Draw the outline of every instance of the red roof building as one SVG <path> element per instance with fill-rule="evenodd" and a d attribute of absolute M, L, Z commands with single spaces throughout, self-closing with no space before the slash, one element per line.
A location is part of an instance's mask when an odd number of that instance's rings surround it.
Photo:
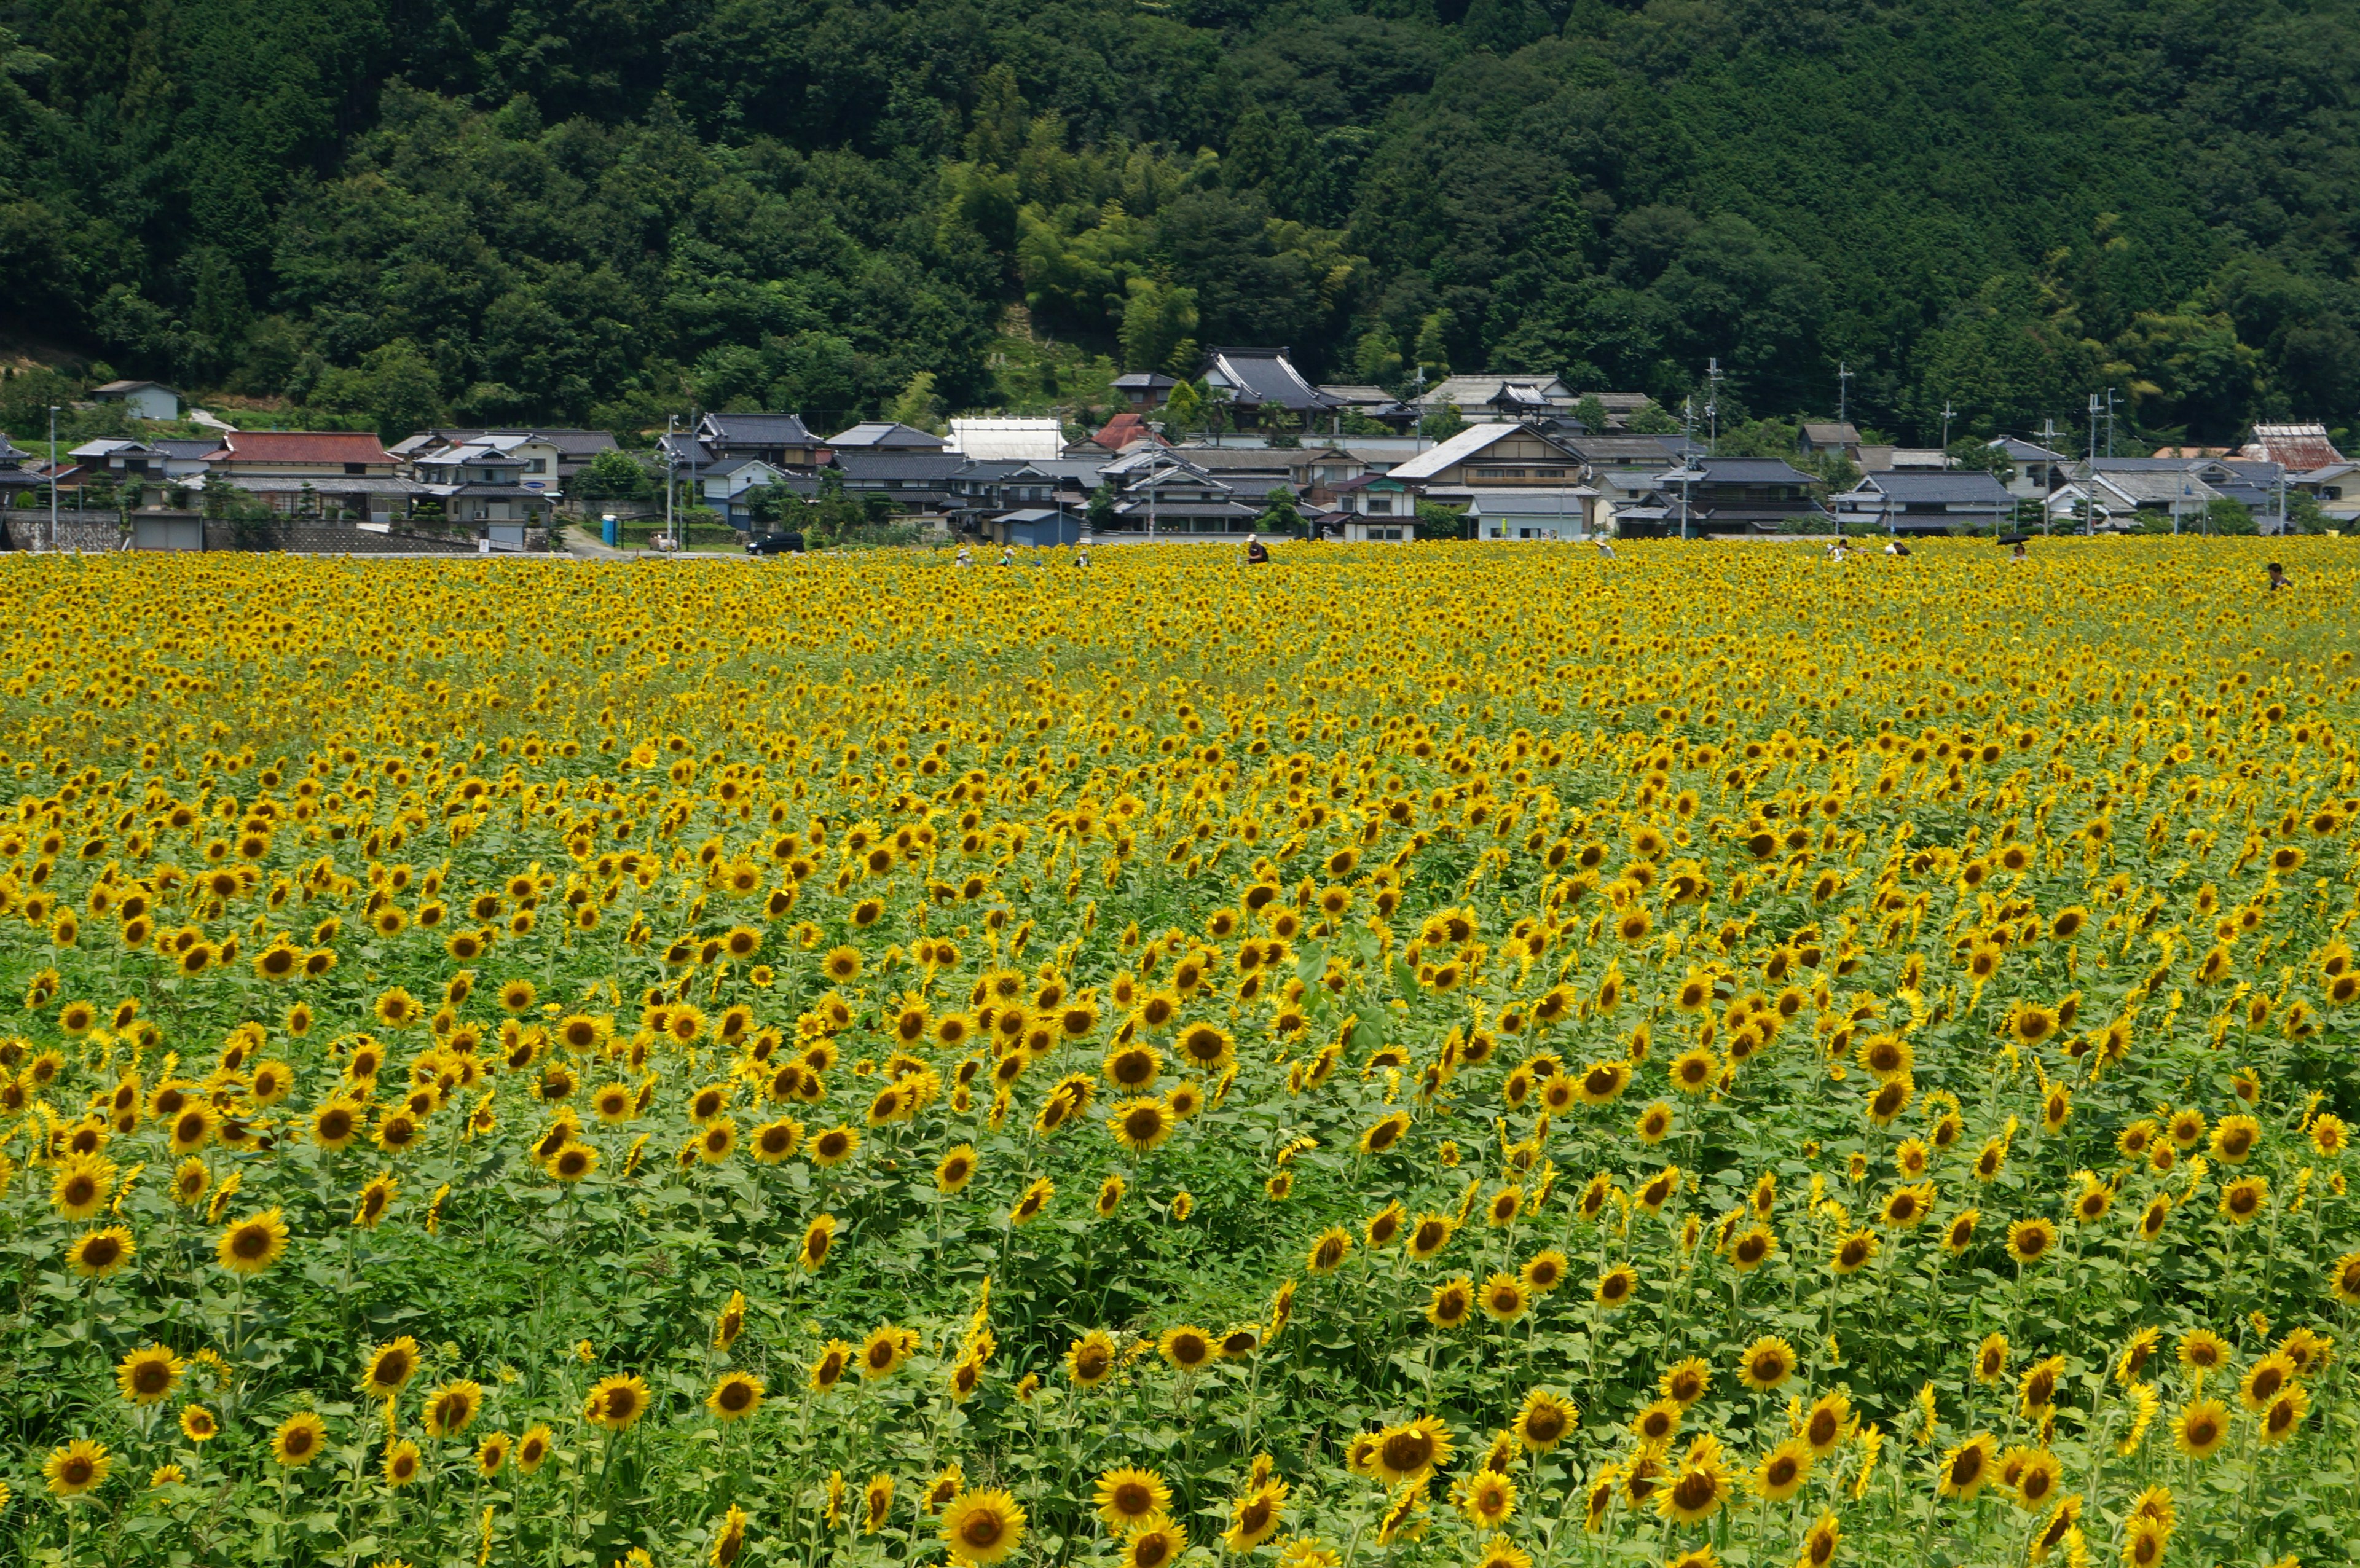
<path fill-rule="evenodd" d="M 2311 472 L 2346 461 L 2335 447 L 2322 423 L 2257 423 L 2241 454 L 2242 458 L 2277 463 L 2291 474 Z"/>
<path fill-rule="evenodd" d="M 1097 444 L 1110 452 L 1118 452 L 1142 441 L 1153 441 L 1158 444 L 1168 444 L 1152 430 L 1142 414 L 1126 411 L 1115 415 L 1093 438 Z"/>
<path fill-rule="evenodd" d="M 209 455 L 206 461 L 235 474 L 285 474 L 290 476 L 392 474 L 396 461 L 374 434 L 360 432 L 280 431 L 234 431 L 224 434 L 220 449 Z"/>

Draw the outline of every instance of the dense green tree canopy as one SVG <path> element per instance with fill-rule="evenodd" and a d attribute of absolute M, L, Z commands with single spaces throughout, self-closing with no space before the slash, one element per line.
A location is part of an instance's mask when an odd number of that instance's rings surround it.
<path fill-rule="evenodd" d="M 945 410 L 1070 396 L 1043 340 L 1130 367 L 1189 370 L 1201 343 L 1286 343 L 1315 375 L 1398 381 L 1421 370 L 1540 369 L 1677 403 L 1717 358 L 1729 418 L 1830 410 L 1839 361 L 1851 367 L 1854 417 L 1923 440 L 1947 399 L 1970 430 L 2077 425 L 2091 391 L 2114 387 L 2138 428 L 2212 440 L 2273 412 L 2348 423 L 2360 392 L 2360 296 L 2352 276 L 2360 136 L 2355 0 L 16 0 L 0 10 L 0 312 L 130 373 L 296 401 L 359 419 L 578 419 L 629 428 L 690 404 L 796 407 L 821 426 L 882 412 L 923 374 Z"/>

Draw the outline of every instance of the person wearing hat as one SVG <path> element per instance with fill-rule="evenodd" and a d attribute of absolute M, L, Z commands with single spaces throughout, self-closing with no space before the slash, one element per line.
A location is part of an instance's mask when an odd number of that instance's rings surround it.
<path fill-rule="evenodd" d="M 1256 534 L 1249 533 L 1246 539 L 1246 562 L 1251 566 L 1269 562 L 1270 555 L 1266 547 L 1261 543 Z"/>

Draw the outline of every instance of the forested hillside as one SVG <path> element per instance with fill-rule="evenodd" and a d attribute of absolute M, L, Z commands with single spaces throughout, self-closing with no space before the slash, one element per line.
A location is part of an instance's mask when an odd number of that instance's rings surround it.
<path fill-rule="evenodd" d="M 2348 421 L 2360 393 L 2360 292 L 2352 274 L 2360 142 L 2355 0 L 16 0 L 0 7 L 0 307 L 12 325 L 143 376 L 376 415 L 640 422 L 689 402 L 797 407 L 824 425 L 885 407 L 923 371 L 946 407 L 1017 406 L 1088 395 L 1110 367 L 1164 367 L 1207 343 L 1285 343 L 1318 376 L 1393 382 L 1427 366 L 1543 369 L 1675 400 L 1719 357 L 1727 413 L 1832 409 L 1839 361 L 1852 366 L 1854 415 L 1902 433 L 1932 434 L 1946 399 L 1964 430 L 2076 423 L 2092 388 L 2116 387 L 2140 428 L 2216 439 L 2267 411 Z"/>

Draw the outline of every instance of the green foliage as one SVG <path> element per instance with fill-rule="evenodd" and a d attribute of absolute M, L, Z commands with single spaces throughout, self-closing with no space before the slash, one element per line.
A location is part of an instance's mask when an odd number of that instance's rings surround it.
<path fill-rule="evenodd" d="M 1638 407 L 1626 419 L 1626 429 L 1634 433 L 1657 435 L 1677 434 L 1683 430 L 1683 423 L 1651 398 Z"/>
<path fill-rule="evenodd" d="M 1415 503 L 1415 519 L 1418 538 L 1427 539 L 1461 539 L 1472 537 L 1472 526 L 1462 508 L 1420 498 Z"/>
<path fill-rule="evenodd" d="M 0 32 L 0 310 L 134 374 L 304 405 L 377 424 L 427 407 L 465 419 L 578 420 L 631 431 L 689 406 L 792 408 L 829 429 L 884 411 L 922 372 L 945 408 L 1074 401 L 1079 390 L 1005 382 L 1009 308 L 1080 355 L 1188 374 L 1202 343 L 1288 343 L 1309 374 L 1395 387 L 1413 370 L 1535 368 L 1675 401 L 1717 357 L 1728 397 L 1762 408 L 1832 410 L 1837 363 L 1852 367 L 1855 417 L 1928 440 L 1947 400 L 1974 435 L 2076 420 L 2092 388 L 2115 389 L 2132 441 L 2168 428 L 2216 442 L 2266 414 L 2350 422 L 2360 396 L 2360 290 L 2348 264 L 2360 126 L 2359 0 L 2265 1 L 2225 29 L 2200 0 L 1995 4 L 1565 5 L 1507 0 L 1449 6 L 1192 4 L 1141 14 L 1115 0 L 880 7 L 842 0 L 724 0 L 686 7 L 288 0 L 260 11 L 228 0 L 27 0 Z"/>
<path fill-rule="evenodd" d="M 628 453 L 614 448 L 597 452 L 574 485 L 585 499 L 636 500 L 649 494 L 651 488 L 650 475 L 639 462 Z"/>
<path fill-rule="evenodd" d="M 1419 430 L 1426 439 L 1437 441 L 1446 441 L 1467 429 L 1469 424 L 1455 403 L 1446 400 L 1430 408 L 1420 420 Z"/>

